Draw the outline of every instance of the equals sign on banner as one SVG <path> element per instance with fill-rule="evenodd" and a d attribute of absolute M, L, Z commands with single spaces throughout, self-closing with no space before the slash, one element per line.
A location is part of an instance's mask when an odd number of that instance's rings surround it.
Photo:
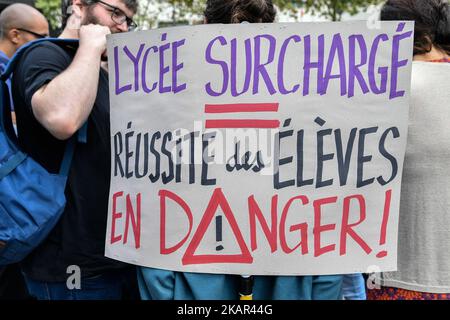
<path fill-rule="evenodd" d="M 231 114 L 248 113 L 277 112 L 279 107 L 279 103 L 248 103 L 244 104 L 205 104 L 205 114 Z M 279 128 L 280 124 L 280 120 L 266 120 L 247 117 L 246 119 L 210 119 L 206 120 L 205 127 L 207 129 L 241 128 L 247 128 L 270 129 Z"/>

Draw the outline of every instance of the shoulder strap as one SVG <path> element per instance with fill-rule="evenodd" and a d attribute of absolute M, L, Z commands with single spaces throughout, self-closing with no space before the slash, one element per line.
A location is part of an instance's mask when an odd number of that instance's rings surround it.
<path fill-rule="evenodd" d="M 11 106 L 8 87 L 5 80 L 1 79 L 0 82 L 0 131 L 4 134 L 6 141 L 11 149 L 15 152 L 19 151 L 18 150 L 15 143 L 13 143 L 14 139 L 13 135 L 13 131 L 11 115 Z"/>
<path fill-rule="evenodd" d="M 38 44 L 44 42 L 51 42 L 63 46 L 61 47 L 68 46 L 78 46 L 79 40 L 77 39 L 70 39 L 48 38 L 41 38 L 43 39 L 38 39 L 30 42 L 22 46 L 14 55 L 9 61 L 8 65 L 6 66 L 5 70 L 1 76 L 1 81 L 6 81 L 11 75 L 14 71 L 16 67 L 18 62 L 25 52 L 25 51 Z"/>
<path fill-rule="evenodd" d="M 44 42 L 51 42 L 61 46 L 74 47 L 78 46 L 79 41 L 75 39 L 43 38 L 27 43 L 18 50 L 10 60 L 5 70 L 0 77 L 0 90 L 2 96 L 0 102 L 0 128 L 6 135 L 8 142 L 13 149 L 20 155 L 20 159 L 12 159 L 8 162 L 10 167 L 16 167 L 23 159 L 23 153 L 19 151 L 14 143 L 11 140 L 5 129 L 5 117 L 9 117 L 9 121 L 12 123 L 10 116 L 10 107 L 9 93 L 6 86 L 6 82 L 14 71 L 18 63 L 25 52 L 25 51 L 38 44 Z M 60 174 L 67 177 L 69 172 L 75 148 L 77 142 L 83 143 L 87 143 L 87 120 L 78 131 L 77 136 L 74 136 L 68 140 L 65 150 L 62 163 L 60 169 Z M 9 171 L 12 169 L 8 167 Z"/>

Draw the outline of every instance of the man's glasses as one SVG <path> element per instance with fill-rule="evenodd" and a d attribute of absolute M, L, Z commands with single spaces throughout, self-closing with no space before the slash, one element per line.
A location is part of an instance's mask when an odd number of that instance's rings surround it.
<path fill-rule="evenodd" d="M 48 37 L 48 34 L 40 34 L 27 29 L 21 28 L 16 28 L 17 30 L 28 33 L 36 37 L 37 39 L 46 38 Z"/>
<path fill-rule="evenodd" d="M 137 25 L 131 18 L 127 17 L 125 13 L 120 9 L 105 2 L 100 0 L 96 0 L 95 2 L 100 3 L 105 6 L 111 9 L 112 15 L 111 13 L 111 17 L 112 21 L 119 25 L 123 24 L 125 21 L 127 24 L 129 32 L 130 31 L 134 31 L 132 30 L 136 29 Z"/>

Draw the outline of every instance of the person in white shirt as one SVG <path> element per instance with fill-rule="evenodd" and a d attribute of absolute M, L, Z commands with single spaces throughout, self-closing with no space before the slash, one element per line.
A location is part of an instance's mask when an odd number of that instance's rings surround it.
<path fill-rule="evenodd" d="M 378 289 L 368 290 L 368 298 L 385 300 L 402 299 L 450 299 L 450 125 L 450 4 L 443 0 L 390 0 L 382 7 L 381 20 L 415 20 L 414 51 L 408 141 L 403 171 L 399 225 L 398 260 L 398 271 L 382 273 L 376 276 L 376 282 L 382 286 Z"/>

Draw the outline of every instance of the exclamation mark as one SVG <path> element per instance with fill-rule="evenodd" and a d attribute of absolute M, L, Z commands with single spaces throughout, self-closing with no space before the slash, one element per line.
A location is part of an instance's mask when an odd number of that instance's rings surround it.
<path fill-rule="evenodd" d="M 391 195 L 392 191 L 391 189 L 386 191 L 385 198 L 385 202 L 383 216 L 380 233 L 380 239 L 379 243 L 381 247 L 382 246 L 386 243 L 386 234 L 389 216 L 390 211 L 391 199 Z M 388 255 L 386 250 L 382 250 L 375 256 L 378 258 L 382 258 Z"/>
<path fill-rule="evenodd" d="M 222 240 L 222 216 L 216 216 L 216 239 L 217 243 L 220 243 Z M 216 246 L 216 251 L 220 251 L 224 249 L 224 247 L 220 244 Z"/>

